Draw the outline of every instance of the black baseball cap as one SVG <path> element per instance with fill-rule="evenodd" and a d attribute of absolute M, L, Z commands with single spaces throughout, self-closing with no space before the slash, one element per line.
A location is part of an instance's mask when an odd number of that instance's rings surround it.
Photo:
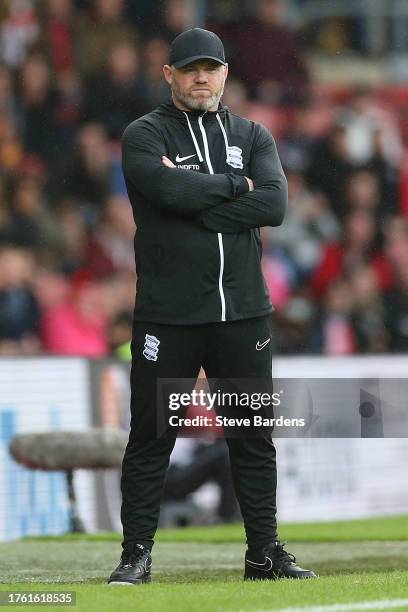
<path fill-rule="evenodd" d="M 199 59 L 211 59 L 223 65 L 226 65 L 224 47 L 222 41 L 214 32 L 199 28 L 195 28 L 184 31 L 180 34 L 172 41 L 171 46 L 169 60 L 169 64 L 176 68 L 180 68 Z"/>

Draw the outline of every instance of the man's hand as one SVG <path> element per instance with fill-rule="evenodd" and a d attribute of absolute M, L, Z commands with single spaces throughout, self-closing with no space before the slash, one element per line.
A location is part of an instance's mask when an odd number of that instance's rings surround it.
<path fill-rule="evenodd" d="M 166 156 L 162 156 L 162 161 L 165 166 L 169 168 L 174 168 L 176 167 L 174 163 L 168 158 Z"/>
<path fill-rule="evenodd" d="M 247 177 L 245 177 L 248 183 L 249 187 L 249 192 L 253 191 L 254 189 L 254 184 L 251 178 Z"/>

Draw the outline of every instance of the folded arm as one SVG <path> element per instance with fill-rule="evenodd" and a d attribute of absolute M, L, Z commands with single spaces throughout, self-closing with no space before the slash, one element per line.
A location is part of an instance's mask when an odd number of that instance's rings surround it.
<path fill-rule="evenodd" d="M 249 174 L 254 184 L 254 191 L 241 195 L 233 201 L 220 203 L 210 209 L 200 212 L 196 218 L 198 223 L 211 231 L 225 233 L 237 233 L 253 228 L 267 226 L 278 226 L 282 224 L 287 208 L 287 182 L 278 155 L 274 139 L 266 128 L 260 126 L 258 136 L 254 144 L 249 167 Z"/>
<path fill-rule="evenodd" d="M 141 194 L 145 200 L 155 207 L 182 214 L 196 214 L 218 204 L 224 203 L 238 197 L 248 191 L 249 187 L 245 177 L 229 174 L 216 174 L 212 175 L 196 172 L 188 172 L 183 169 L 165 167 L 161 158 L 167 153 L 164 141 L 159 131 L 153 126 L 145 121 L 136 121 L 126 129 L 122 139 L 122 164 L 124 175 L 126 180 L 136 192 Z"/>

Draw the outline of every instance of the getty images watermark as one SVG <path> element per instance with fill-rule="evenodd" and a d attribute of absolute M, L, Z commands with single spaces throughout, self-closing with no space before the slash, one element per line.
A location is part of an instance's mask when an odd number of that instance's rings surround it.
<path fill-rule="evenodd" d="M 157 435 L 193 437 L 262 437 L 271 433 L 274 437 L 359 438 L 408 437 L 408 378 L 323 379 L 280 378 L 276 379 L 187 379 L 159 379 L 157 389 Z"/>
<path fill-rule="evenodd" d="M 218 390 L 213 392 L 202 389 L 195 389 L 190 392 L 174 392 L 170 394 L 168 403 L 170 411 L 181 411 L 185 408 L 196 407 L 208 412 L 218 409 L 223 412 L 226 408 L 233 409 L 243 408 L 253 411 L 259 411 L 264 408 L 278 407 L 281 403 L 280 392 L 269 393 L 254 392 L 250 393 L 244 392 L 231 392 Z M 210 427 L 214 425 L 220 427 L 273 427 L 277 426 L 298 427 L 304 427 L 306 421 L 302 418 L 287 418 L 248 413 L 248 417 L 235 415 L 217 414 L 213 416 L 206 414 L 198 414 L 189 417 L 176 414 L 170 415 L 168 420 L 170 427 Z"/>

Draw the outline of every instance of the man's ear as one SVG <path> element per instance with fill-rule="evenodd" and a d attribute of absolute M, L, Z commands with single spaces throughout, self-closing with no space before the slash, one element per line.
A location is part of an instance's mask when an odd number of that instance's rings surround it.
<path fill-rule="evenodd" d="M 172 84 L 173 76 L 173 70 L 171 66 L 169 65 L 164 65 L 163 67 L 163 71 L 164 77 L 167 83 L 170 85 Z"/>
<path fill-rule="evenodd" d="M 225 79 L 226 79 L 228 75 L 229 67 L 228 63 L 226 63 L 225 66 Z"/>

